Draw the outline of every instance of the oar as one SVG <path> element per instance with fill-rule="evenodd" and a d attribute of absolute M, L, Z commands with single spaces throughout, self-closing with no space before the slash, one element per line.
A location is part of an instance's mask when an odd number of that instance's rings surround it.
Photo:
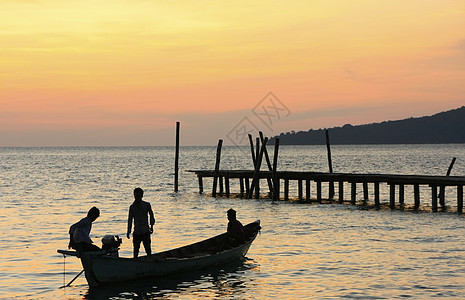
<path fill-rule="evenodd" d="M 84 271 L 84 269 L 79 273 L 66 285 L 59 287 L 62 288 L 69 287 Z"/>

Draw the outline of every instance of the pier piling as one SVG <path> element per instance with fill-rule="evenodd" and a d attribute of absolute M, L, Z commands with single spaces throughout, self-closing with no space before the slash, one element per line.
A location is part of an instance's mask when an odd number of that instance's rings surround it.
<path fill-rule="evenodd" d="M 339 201 L 337 201 L 341 204 L 342 204 L 344 200 L 343 196 L 344 198 L 344 181 L 339 181 L 339 187 L 338 185 L 339 191 Z"/>
<path fill-rule="evenodd" d="M 460 185 L 458 186 L 457 187 L 457 212 L 461 214 L 463 211 L 463 187 L 464 186 Z"/>
<path fill-rule="evenodd" d="M 395 184 L 392 183 L 388 184 L 390 185 L 390 207 L 391 209 L 395 209 Z"/>
<path fill-rule="evenodd" d="M 380 207 L 380 197 L 379 182 L 374 182 L 374 195 L 375 207 L 378 208 Z"/>

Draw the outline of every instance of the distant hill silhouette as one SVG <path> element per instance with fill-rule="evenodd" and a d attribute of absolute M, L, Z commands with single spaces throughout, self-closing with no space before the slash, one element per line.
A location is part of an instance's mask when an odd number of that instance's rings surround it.
<path fill-rule="evenodd" d="M 443 112 L 430 116 L 392 121 L 388 121 L 354 126 L 349 124 L 339 127 L 329 128 L 330 144 L 429 144 L 452 143 L 465 143 L 465 105 L 460 108 Z M 274 138 L 279 137 L 281 145 L 314 145 L 325 144 L 325 134 L 324 129 L 295 132 L 282 133 L 278 136 L 271 138 L 269 144 L 274 144 Z"/>

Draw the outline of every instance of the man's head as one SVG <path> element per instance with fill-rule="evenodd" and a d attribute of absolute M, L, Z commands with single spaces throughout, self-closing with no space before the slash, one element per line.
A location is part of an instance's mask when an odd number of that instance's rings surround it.
<path fill-rule="evenodd" d="M 138 187 L 134 189 L 134 197 L 136 201 L 138 201 L 142 200 L 144 192 L 140 187 Z"/>
<path fill-rule="evenodd" d="M 100 214 L 100 210 L 96 207 L 95 206 L 93 207 L 88 211 L 87 216 L 92 222 L 96 220 L 99 216 Z"/>
<path fill-rule="evenodd" d="M 231 208 L 231 210 L 230 208 L 227 212 L 228 220 L 233 221 L 231 220 L 236 220 L 236 212 L 235 210 Z"/>

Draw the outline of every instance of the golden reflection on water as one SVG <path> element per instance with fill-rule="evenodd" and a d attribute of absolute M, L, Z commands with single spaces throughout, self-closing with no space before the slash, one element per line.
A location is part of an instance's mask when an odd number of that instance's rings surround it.
<path fill-rule="evenodd" d="M 172 149 L 165 150 L 82 150 L 82 155 L 54 155 L 54 150 L 41 150 L 41 154 L 27 158 L 11 156 L 0 162 L 19 166 L 3 170 L 1 182 L 9 184 L 0 187 L 0 260 L 0 298 L 28 296 L 32 299 L 129 299 L 137 295 L 150 299 L 169 298 L 197 299 L 202 298 L 261 299 L 277 298 L 282 299 L 335 298 L 428 298 L 440 296 L 459 299 L 465 297 L 465 219 L 452 214 L 437 214 L 363 210 L 345 205 L 309 205 L 283 202 L 273 203 L 267 200 L 217 199 L 197 194 L 196 178 L 190 173 L 181 175 L 182 190 L 177 195 L 171 194 L 172 186 L 171 165 Z M 63 281 L 63 257 L 55 251 L 67 247 L 69 226 L 86 215 L 88 209 L 96 204 L 101 210 L 101 217 L 94 223 L 91 236 L 97 245 L 105 234 L 117 234 L 123 238 L 120 256 L 132 257 L 132 243 L 125 237 L 128 208 L 132 201 L 132 189 L 141 185 L 146 191 L 145 198 L 152 204 L 157 222 L 152 240 L 153 251 L 160 251 L 190 243 L 221 233 L 226 229 L 226 210 L 232 207 L 237 210 L 239 219 L 244 223 L 260 219 L 263 229 L 247 255 L 249 259 L 242 265 L 150 281 L 123 284 L 90 290 L 83 276 L 77 279 L 70 288 L 62 289 L 58 288 L 73 278 L 82 268 L 78 259 L 66 257 L 66 277 Z M 307 149 L 303 151 L 286 149 L 284 159 L 297 165 L 296 161 L 325 167 L 325 151 L 320 157 Z M 351 164 L 351 158 L 361 154 L 358 148 L 349 147 L 343 155 L 334 150 L 334 160 L 356 170 L 362 166 Z M 180 167 L 187 169 L 200 167 L 194 164 L 212 149 L 191 150 L 184 156 L 191 158 Z M 419 161 L 440 161 L 440 155 L 429 148 L 416 153 L 423 156 Z M 444 155 L 444 161 L 449 162 L 449 153 L 465 159 L 453 146 Z M 370 154 L 362 158 L 370 166 Z M 430 151 L 436 160 L 427 160 Z M 420 168 L 416 162 L 411 168 Z M 376 164 L 383 163 L 376 157 Z"/>

